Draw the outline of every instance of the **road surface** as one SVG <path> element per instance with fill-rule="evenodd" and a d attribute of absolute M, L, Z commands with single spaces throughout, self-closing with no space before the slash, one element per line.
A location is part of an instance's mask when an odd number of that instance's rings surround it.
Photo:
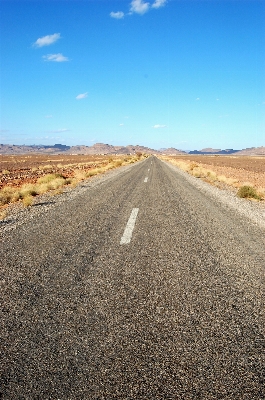
<path fill-rule="evenodd" d="M 264 271 L 265 267 L 264 232 L 236 213 L 216 203 L 185 180 L 186 179 L 153 156 L 116 176 L 108 179 L 58 207 L 54 207 L 36 218 L 5 234 L 1 250 L 2 335 L 1 346 L 1 398 L 6 399 L 202 399 L 264 399 Z"/>

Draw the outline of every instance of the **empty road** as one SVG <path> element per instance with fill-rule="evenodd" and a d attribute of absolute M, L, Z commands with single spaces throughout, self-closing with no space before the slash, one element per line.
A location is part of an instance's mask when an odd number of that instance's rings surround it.
<path fill-rule="evenodd" d="M 215 202 L 193 186 L 181 175 L 155 157 L 149 158 L 92 187 L 58 207 L 52 207 L 45 213 L 2 235 L 1 256 L 1 395 L 1 399 L 131 399 L 230 399 L 249 400 L 265 398 L 264 377 L 264 273 L 265 267 L 264 230 L 253 225 L 245 218 Z"/>

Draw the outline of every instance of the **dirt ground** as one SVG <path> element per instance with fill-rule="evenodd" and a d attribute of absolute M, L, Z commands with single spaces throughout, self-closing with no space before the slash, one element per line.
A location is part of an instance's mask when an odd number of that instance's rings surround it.
<path fill-rule="evenodd" d="M 239 186 L 246 183 L 258 188 L 265 188 L 265 157 L 259 156 L 224 156 L 216 155 L 211 156 L 191 155 L 185 156 L 171 156 L 170 158 L 174 160 L 186 161 L 194 162 L 200 165 L 204 168 L 211 170 L 218 175 L 222 175 L 228 178 L 232 178 L 238 181 Z"/>
<path fill-rule="evenodd" d="M 89 169 L 100 165 L 103 166 L 107 164 L 110 158 L 114 160 L 122 157 L 115 156 L 85 155 L 49 155 L 36 154 L 32 155 L 0 155 L 0 189 L 6 186 L 20 187 L 23 183 L 35 183 L 39 177 L 49 173 L 59 173 L 66 177 L 72 177 L 76 170 L 83 169 L 87 171 Z"/>

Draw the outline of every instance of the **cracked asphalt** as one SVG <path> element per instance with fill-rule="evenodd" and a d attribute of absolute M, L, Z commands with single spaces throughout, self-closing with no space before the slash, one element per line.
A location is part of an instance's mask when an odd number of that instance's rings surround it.
<path fill-rule="evenodd" d="M 230 209 L 221 205 L 196 188 L 181 175 L 155 157 L 150 158 L 84 191 L 79 195 L 25 223 L 14 230 L 2 234 L 1 256 L 1 380 L 0 399 L 153 399 L 217 399 L 260 400 L 265 398 L 264 373 L 264 274 L 265 265 L 264 231 Z M 130 243 L 119 244 L 133 208 L 139 208 Z"/>

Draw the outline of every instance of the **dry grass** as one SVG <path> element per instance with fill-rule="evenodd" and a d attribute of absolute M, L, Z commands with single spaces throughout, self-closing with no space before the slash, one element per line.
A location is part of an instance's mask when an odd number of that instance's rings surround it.
<path fill-rule="evenodd" d="M 79 182 L 96 175 L 101 174 L 111 169 L 117 168 L 123 165 L 136 162 L 147 156 L 143 155 L 135 155 L 137 156 L 115 157 L 116 156 L 102 159 L 98 162 L 86 162 L 63 165 L 59 164 L 55 165 L 44 165 L 38 168 L 34 167 L 29 170 L 35 172 L 40 170 L 50 172 L 45 174 L 45 175 L 35 179 L 35 183 L 25 183 L 18 187 L 7 185 L 0 190 L 0 206 L 1 206 L 18 201 L 22 201 L 23 205 L 27 207 L 33 204 L 34 197 L 48 192 L 52 195 L 62 194 L 64 185 L 69 185 L 74 188 Z M 59 166 L 65 168 L 71 168 L 71 176 L 64 176 L 64 172 L 58 173 L 53 173 L 53 171 L 58 171 Z"/>
<path fill-rule="evenodd" d="M 29 195 L 25 197 L 22 199 L 22 200 L 24 207 L 27 207 L 32 205 L 33 203 L 33 196 Z"/>
<path fill-rule="evenodd" d="M 239 197 L 252 199 L 261 200 L 265 199 L 265 188 L 261 187 L 256 187 L 250 182 L 243 182 L 238 179 L 217 174 L 216 172 L 201 165 L 200 163 L 188 160 L 179 160 L 172 157 L 161 157 L 161 159 L 169 162 L 178 167 L 184 171 L 197 178 L 199 178 L 209 183 L 220 187 L 220 184 L 223 184 L 228 187 L 231 187 L 238 190 L 237 194 Z"/>
<path fill-rule="evenodd" d="M 2 220 L 6 218 L 8 213 L 7 214 L 7 210 L 6 209 L 2 209 L 2 211 L 0 208 L 0 220 Z"/>

